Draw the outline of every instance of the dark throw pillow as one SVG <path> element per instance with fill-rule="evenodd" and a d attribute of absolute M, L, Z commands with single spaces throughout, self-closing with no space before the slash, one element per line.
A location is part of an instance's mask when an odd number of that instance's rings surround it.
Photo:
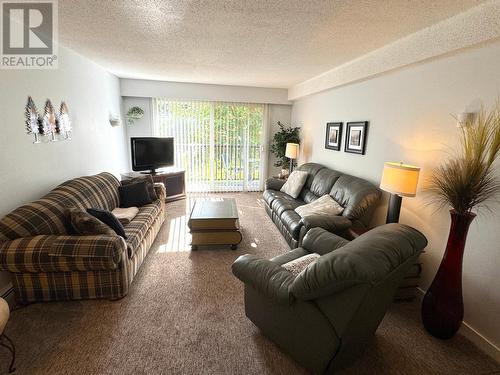
<path fill-rule="evenodd" d="M 146 182 L 146 186 L 148 191 L 148 193 L 152 201 L 158 200 L 158 197 L 155 190 L 154 185 L 154 181 L 151 175 L 146 175 L 142 176 L 136 177 L 130 179 L 121 181 L 121 185 L 123 186 L 142 182 Z"/>
<path fill-rule="evenodd" d="M 145 205 L 152 203 L 151 199 L 146 186 L 146 182 L 140 182 L 138 183 L 130 184 L 118 187 L 120 196 L 120 207 L 124 208 L 133 207 L 137 207 Z"/>
<path fill-rule="evenodd" d="M 84 211 L 76 208 L 71 208 L 73 209 L 69 209 L 69 214 L 71 225 L 74 230 L 75 234 L 80 235 L 116 235 L 115 231 L 107 225 L 95 217 Z"/>
<path fill-rule="evenodd" d="M 114 216 L 114 214 L 108 211 L 99 209 L 90 208 L 86 210 L 88 213 L 101 221 L 115 231 L 117 235 L 118 235 L 125 239 L 127 238 L 125 232 L 124 228 L 120 221 Z"/>

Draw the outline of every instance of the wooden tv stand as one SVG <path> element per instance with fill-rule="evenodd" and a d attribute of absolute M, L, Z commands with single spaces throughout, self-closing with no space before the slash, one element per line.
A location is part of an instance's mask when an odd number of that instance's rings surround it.
<path fill-rule="evenodd" d="M 177 200 L 186 198 L 185 185 L 185 171 L 181 169 L 175 168 L 166 168 L 162 170 L 158 170 L 155 174 L 148 173 L 134 172 L 130 172 L 121 174 L 121 179 L 126 180 L 142 176 L 148 174 L 152 176 L 154 182 L 163 183 L 166 189 L 166 202 L 171 202 Z"/>

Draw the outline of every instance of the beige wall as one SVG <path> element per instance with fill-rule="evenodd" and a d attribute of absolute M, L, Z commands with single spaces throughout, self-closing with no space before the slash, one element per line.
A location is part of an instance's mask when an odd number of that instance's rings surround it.
<path fill-rule="evenodd" d="M 30 70 L 12 71 L 0 70 L 0 127 L 2 134 L 0 138 L 0 174 L 1 178 L 0 191 L 0 218 L 18 206 L 38 198 L 63 181 L 74 177 L 108 171 L 117 174 L 127 169 L 124 125 L 112 128 L 109 122 L 110 113 L 121 115 L 119 80 L 82 56 L 64 48 L 60 48 L 59 59 L 59 70 Z M 54 143 L 32 144 L 33 136 L 26 134 L 24 120 L 24 109 L 28 95 L 32 95 L 40 113 L 43 109 L 46 98 L 50 98 L 57 107 L 62 99 L 66 100 L 69 107 L 74 130 L 72 140 Z M 0 295 L 4 290 L 10 278 L 5 274 L 0 274 Z"/>
<path fill-rule="evenodd" d="M 292 111 L 292 123 L 303 126 L 302 161 L 312 161 L 365 178 L 378 185 L 384 161 L 402 161 L 422 166 L 420 189 L 431 167 L 444 160 L 457 141 L 458 129 L 452 116 L 464 111 L 477 109 L 480 100 L 490 106 L 500 93 L 500 41 L 421 64 L 415 65 L 371 79 L 305 97 L 295 102 Z M 497 203 L 495 215 L 482 211 L 471 227 L 464 258 L 464 283 L 465 321 L 494 344 L 500 347 L 500 278 L 500 207 Z M 430 241 L 423 258 L 424 264 L 423 287 L 427 288 L 434 276 L 444 251 L 450 222 L 448 212 L 426 204 L 424 194 L 420 191 L 416 198 L 404 198 L 400 222 L 413 226 L 422 231 Z M 328 121 L 357 121 L 365 120 L 370 121 L 366 155 L 362 156 L 324 149 L 325 126 Z M 385 222 L 387 194 L 375 215 L 374 224 L 381 224 Z"/>

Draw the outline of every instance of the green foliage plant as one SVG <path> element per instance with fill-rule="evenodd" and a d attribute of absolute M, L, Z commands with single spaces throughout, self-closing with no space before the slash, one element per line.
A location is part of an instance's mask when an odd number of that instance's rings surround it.
<path fill-rule="evenodd" d="M 295 143 L 300 144 L 300 127 L 295 127 L 287 126 L 279 121 L 278 120 L 279 131 L 274 134 L 272 143 L 270 148 L 270 152 L 276 157 L 276 162 L 275 160 L 274 166 L 279 167 L 287 167 L 291 161 L 285 156 L 286 144 L 289 143 Z M 294 165 L 297 163 L 294 161 Z"/>

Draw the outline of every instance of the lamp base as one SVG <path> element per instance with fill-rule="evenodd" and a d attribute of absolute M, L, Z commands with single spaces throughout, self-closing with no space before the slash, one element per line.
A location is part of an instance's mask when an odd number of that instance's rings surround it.
<path fill-rule="evenodd" d="M 291 174 L 293 171 L 293 160 L 294 159 L 290 158 L 290 170 L 289 168 Z"/>
<path fill-rule="evenodd" d="M 387 223 L 398 223 L 399 221 L 401 206 L 402 201 L 402 197 L 396 194 L 391 194 L 390 196 L 387 215 L 386 222 Z"/>

